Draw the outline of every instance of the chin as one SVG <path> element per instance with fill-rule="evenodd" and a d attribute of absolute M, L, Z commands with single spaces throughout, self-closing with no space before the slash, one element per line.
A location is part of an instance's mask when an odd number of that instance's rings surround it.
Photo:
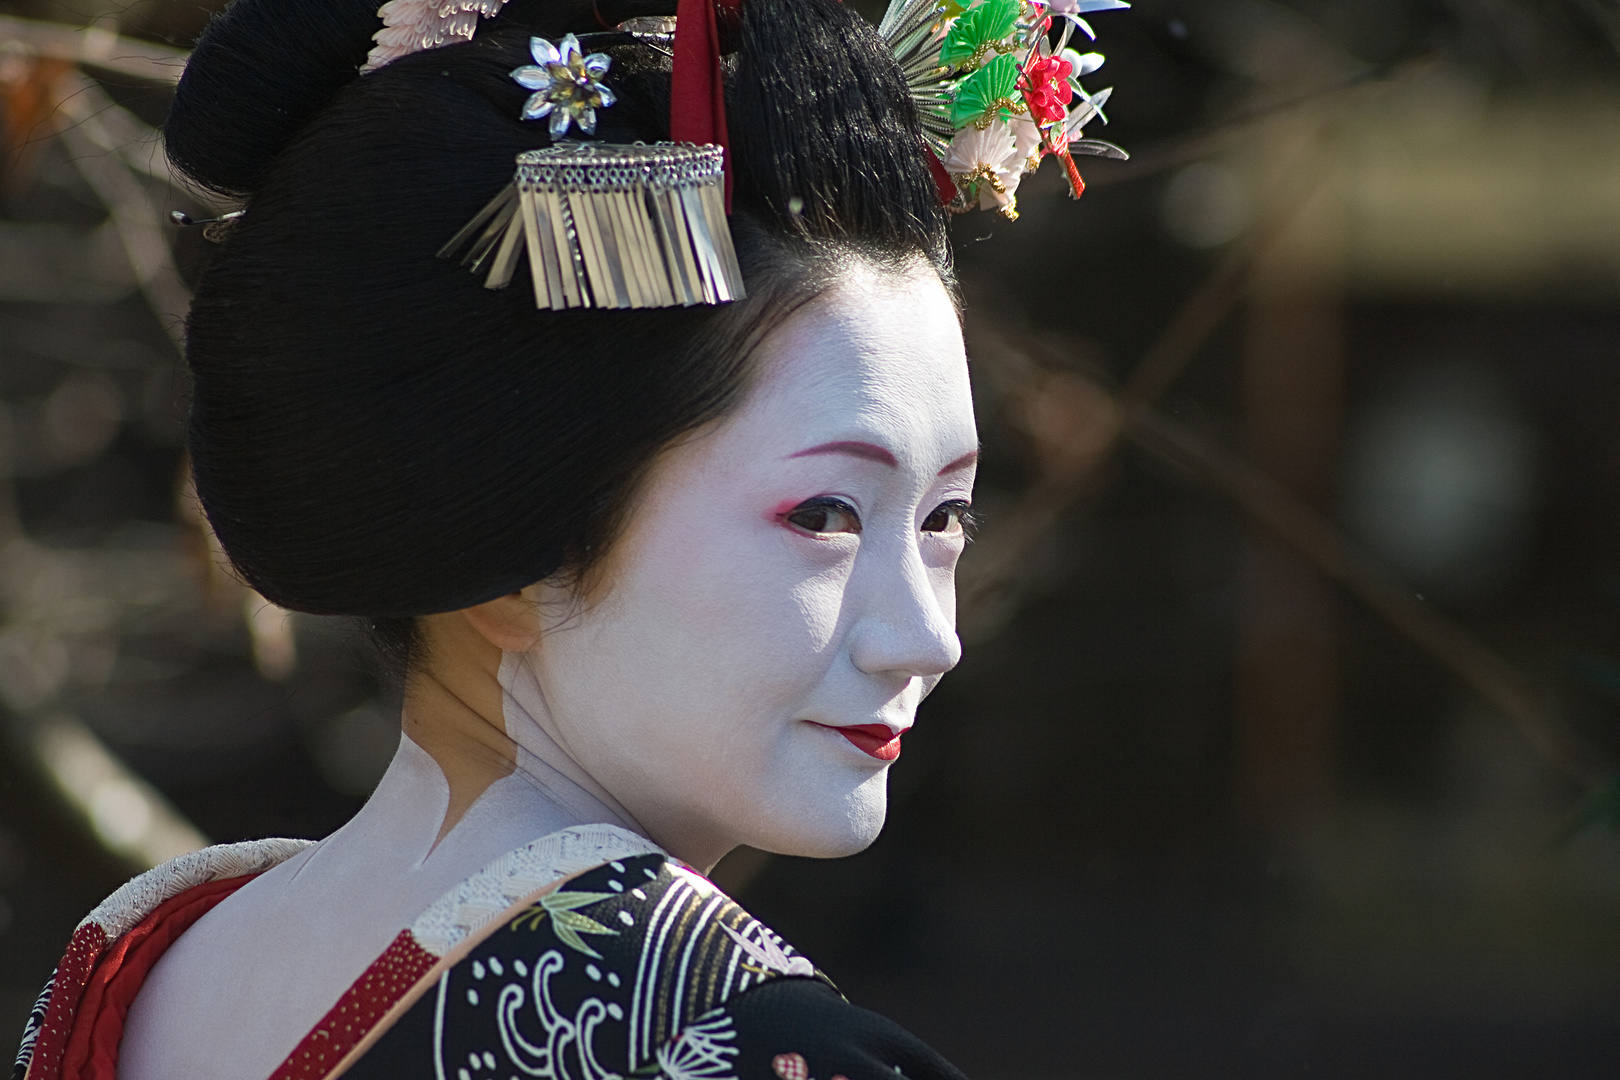
<path fill-rule="evenodd" d="M 838 858 L 856 854 L 870 846 L 878 837 L 887 816 L 887 769 L 866 778 L 852 790 L 826 794 L 819 799 L 794 799 L 788 805 L 776 804 L 765 814 L 755 837 L 743 841 L 751 846 L 777 854 L 813 858 Z"/>

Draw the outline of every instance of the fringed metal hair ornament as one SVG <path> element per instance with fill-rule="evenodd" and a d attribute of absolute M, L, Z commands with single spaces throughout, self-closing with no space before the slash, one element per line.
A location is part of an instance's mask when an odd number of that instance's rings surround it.
<path fill-rule="evenodd" d="M 721 147 L 671 143 L 613 144 L 563 143 L 518 156 L 515 179 L 438 252 L 444 258 L 465 250 L 462 263 L 476 273 L 487 271 L 486 288 L 503 288 L 512 281 L 519 258 L 526 254 L 538 308 L 645 308 L 715 304 L 743 298 L 744 290 L 724 211 Z"/>
<path fill-rule="evenodd" d="M 710 0 L 700 0 L 708 9 L 707 24 L 693 17 L 684 40 L 678 15 L 673 36 L 672 134 L 681 142 L 601 144 L 566 141 L 518 155 L 514 180 L 443 246 L 439 257 L 462 255 L 462 264 L 485 276 L 486 288 L 504 288 L 512 281 L 520 259 L 527 258 L 536 305 L 541 308 L 655 308 L 726 303 L 746 295 L 728 224 L 728 177 L 724 140 L 723 97 L 712 91 L 719 85 L 718 46 Z M 605 53 L 585 54 L 571 33 L 556 44 L 538 37 L 531 39 L 532 64 L 514 69 L 512 78 L 531 93 L 520 114 L 524 120 L 547 119 L 553 140 L 575 127 L 585 136 L 596 133 L 596 110 L 614 105 L 615 95 L 604 80 L 612 61 Z M 650 36 L 669 41 L 668 25 L 661 21 Z"/>

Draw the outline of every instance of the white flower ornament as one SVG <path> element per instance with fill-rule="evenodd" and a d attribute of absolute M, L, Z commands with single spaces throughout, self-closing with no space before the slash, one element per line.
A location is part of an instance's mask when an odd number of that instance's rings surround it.
<path fill-rule="evenodd" d="M 1024 172 L 1029 170 L 1031 160 L 1037 160 L 1041 134 L 1033 123 L 1019 117 L 1015 124 L 998 118 L 982 129 L 970 124 L 958 132 L 942 162 L 946 170 L 955 180 L 967 203 L 985 209 L 995 209 L 1010 220 L 1017 220 L 1016 192 Z"/>
<path fill-rule="evenodd" d="M 596 125 L 596 109 L 613 105 L 617 98 L 602 80 L 611 63 L 611 58 L 602 53 L 583 54 L 576 36 L 568 33 L 558 46 L 543 38 L 532 37 L 530 43 L 534 64 L 517 68 L 510 74 L 521 86 L 534 92 L 527 100 L 520 114 L 525 121 L 550 116 L 550 137 L 558 140 L 575 124 L 585 135 L 594 135 Z"/>

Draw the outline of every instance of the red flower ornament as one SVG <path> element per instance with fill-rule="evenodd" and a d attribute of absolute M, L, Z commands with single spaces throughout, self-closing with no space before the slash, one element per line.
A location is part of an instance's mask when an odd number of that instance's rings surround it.
<path fill-rule="evenodd" d="M 1073 90 L 1068 80 L 1073 71 L 1073 64 L 1059 56 L 1043 56 L 1035 55 L 1023 70 L 1020 86 L 1032 119 L 1040 126 L 1064 121 L 1067 117 L 1067 107 L 1073 96 Z"/>

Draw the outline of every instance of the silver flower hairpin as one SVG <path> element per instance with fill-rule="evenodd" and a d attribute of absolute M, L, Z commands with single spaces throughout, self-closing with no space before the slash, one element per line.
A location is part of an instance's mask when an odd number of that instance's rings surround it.
<path fill-rule="evenodd" d="M 597 109 L 613 105 L 617 98 L 602 80 L 611 63 L 610 57 L 602 53 L 583 54 L 575 34 L 567 34 L 558 46 L 543 38 L 532 37 L 530 43 L 534 64 L 516 68 L 511 74 L 513 79 L 525 88 L 534 92 L 527 100 L 521 112 L 521 119 L 532 120 L 550 116 L 550 137 L 558 140 L 575 124 L 585 135 L 595 135 Z"/>

